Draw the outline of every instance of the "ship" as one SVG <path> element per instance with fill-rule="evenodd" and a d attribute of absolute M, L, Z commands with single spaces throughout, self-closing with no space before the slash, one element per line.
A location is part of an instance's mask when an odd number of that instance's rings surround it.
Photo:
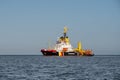
<path fill-rule="evenodd" d="M 85 49 L 85 51 L 82 47 L 82 45 L 80 41 L 79 40 L 77 48 L 73 48 L 73 46 L 71 45 L 69 37 L 67 35 L 68 29 L 65 25 L 63 32 L 63 36 L 59 37 L 56 42 L 53 48 L 46 48 L 48 49 L 45 48 L 40 50 L 44 56 L 93 56 L 94 55 L 92 50 L 90 49 Z"/>

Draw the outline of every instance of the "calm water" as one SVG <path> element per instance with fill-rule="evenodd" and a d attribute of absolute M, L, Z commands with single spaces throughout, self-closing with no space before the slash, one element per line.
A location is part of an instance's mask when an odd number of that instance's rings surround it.
<path fill-rule="evenodd" d="M 120 56 L 103 56 L 85 57 L 54 57 L 36 56 L 0 56 L 0 80 L 120 80 Z"/>

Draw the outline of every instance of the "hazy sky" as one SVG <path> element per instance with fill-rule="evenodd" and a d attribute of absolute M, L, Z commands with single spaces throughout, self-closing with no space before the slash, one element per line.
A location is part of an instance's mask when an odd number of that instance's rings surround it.
<path fill-rule="evenodd" d="M 120 1 L 118 0 L 0 0 L 0 54 L 42 54 L 38 52 L 41 50 L 39 49 L 43 48 L 48 47 L 48 41 L 52 44 L 50 45 L 55 44 L 56 39 L 60 36 L 61 36 L 63 31 L 63 27 L 66 25 L 69 29 L 68 36 L 70 37 L 72 46 L 77 48 L 77 42 L 81 40 L 84 49 L 91 49 L 93 50 L 95 54 L 120 54 Z"/>

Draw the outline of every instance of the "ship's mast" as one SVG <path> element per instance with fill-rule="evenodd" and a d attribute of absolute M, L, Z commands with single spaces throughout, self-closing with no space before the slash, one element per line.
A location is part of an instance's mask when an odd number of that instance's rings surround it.
<path fill-rule="evenodd" d="M 68 28 L 66 27 L 64 27 L 64 33 L 63 31 L 64 38 L 66 38 L 66 34 L 68 30 Z"/>

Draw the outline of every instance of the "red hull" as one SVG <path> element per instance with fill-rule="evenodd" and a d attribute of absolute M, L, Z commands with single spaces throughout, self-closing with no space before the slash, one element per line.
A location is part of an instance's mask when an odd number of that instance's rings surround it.
<path fill-rule="evenodd" d="M 42 54 L 45 56 L 59 56 L 59 53 L 55 50 L 51 50 L 41 49 Z M 73 52 L 64 52 L 64 56 L 81 56 L 79 53 Z M 93 54 L 84 54 L 84 56 L 93 56 Z"/>

